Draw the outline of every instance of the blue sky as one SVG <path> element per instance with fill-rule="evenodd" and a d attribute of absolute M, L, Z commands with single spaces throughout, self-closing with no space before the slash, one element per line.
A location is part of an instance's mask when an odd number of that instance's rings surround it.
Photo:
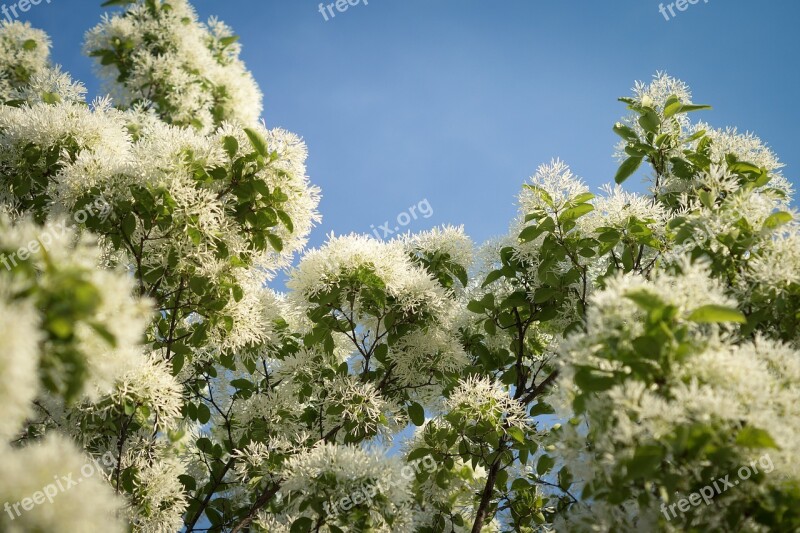
<path fill-rule="evenodd" d="M 477 242 L 504 232 L 515 213 L 515 194 L 539 164 L 560 156 L 594 188 L 611 180 L 617 167 L 611 155 L 616 139 L 610 128 L 625 110 L 615 99 L 628 93 L 634 81 L 664 70 L 692 85 L 695 101 L 715 106 L 701 117 L 716 126 L 732 125 L 755 132 L 771 145 L 786 164 L 785 174 L 797 184 L 800 107 L 795 103 L 799 79 L 796 28 L 800 6 L 795 0 L 701 0 L 667 22 L 655 0 L 567 0 L 368 0 L 326 21 L 318 10 L 319 0 L 194 0 L 202 19 L 215 14 L 230 24 L 242 38 L 244 59 L 265 92 L 265 119 L 269 127 L 279 126 L 303 135 L 309 147 L 309 175 L 323 189 L 323 223 L 312 235 L 311 244 L 319 245 L 328 233 L 368 232 L 389 220 L 394 227 L 397 216 L 426 199 L 434 215 L 412 221 L 406 228 L 415 231 L 446 223 L 463 224 Z M 91 94 L 99 92 L 89 60 L 80 54 L 81 35 L 100 19 L 100 0 L 49 0 L 27 11 L 23 18 L 50 33 L 54 43 L 53 59 L 88 85 Z"/>

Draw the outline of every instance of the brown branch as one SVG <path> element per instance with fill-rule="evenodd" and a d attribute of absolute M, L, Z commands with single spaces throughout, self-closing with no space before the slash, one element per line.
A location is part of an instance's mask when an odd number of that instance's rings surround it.
<path fill-rule="evenodd" d="M 186 527 L 185 529 L 186 533 L 191 533 L 194 529 L 194 527 L 206 508 L 217 488 L 222 482 L 225 476 L 232 466 L 235 460 L 232 456 L 225 465 L 223 469 L 220 473 L 219 478 L 215 480 L 212 473 L 213 484 L 208 491 L 204 499 L 191 519 L 186 523 Z"/>
<path fill-rule="evenodd" d="M 238 533 L 251 524 L 259 510 L 271 500 L 277 493 L 280 488 L 280 482 L 275 482 L 266 488 L 265 490 L 253 504 L 245 517 L 237 523 L 231 531 L 231 533 Z"/>
<path fill-rule="evenodd" d="M 525 406 L 542 393 L 556 380 L 559 375 L 559 370 L 554 370 L 548 377 L 537 386 L 532 389 L 530 393 L 525 396 L 521 401 Z"/>

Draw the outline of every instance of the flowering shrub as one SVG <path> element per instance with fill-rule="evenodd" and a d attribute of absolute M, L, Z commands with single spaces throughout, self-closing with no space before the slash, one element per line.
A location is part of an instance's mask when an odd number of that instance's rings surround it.
<path fill-rule="evenodd" d="M 691 121 L 691 114 L 708 108 L 693 103 L 687 85 L 664 74 L 636 85 L 620 123 L 616 182 L 596 196 L 560 159 L 541 166 L 519 194 L 519 215 L 506 236 L 476 247 L 459 227 L 446 227 L 384 241 L 357 235 L 333 236 L 319 249 L 303 251 L 309 231 L 318 221 L 319 192 L 305 174 L 306 147 L 296 135 L 259 124 L 261 93 L 243 64 L 233 32 L 216 19 L 202 25 L 187 0 L 125 0 L 86 36 L 86 52 L 96 59 L 110 96 L 86 105 L 83 86 L 49 63 L 46 35 L 18 22 L 0 25 L 0 309 L 1 433 L 0 496 L 16 503 L 92 458 L 113 457 L 90 481 L 31 509 L 0 512 L 0 530 L 269 531 L 792 531 L 800 527 L 800 256 L 800 228 L 779 160 L 756 136 Z M 755 469 L 747 483 L 719 493 L 712 505 L 669 514 L 664 510 L 767 453 L 773 470 Z M 650 173 L 647 194 L 628 193 L 622 184 L 643 167 Z M 288 274 L 287 294 L 266 287 L 280 270 Z"/>

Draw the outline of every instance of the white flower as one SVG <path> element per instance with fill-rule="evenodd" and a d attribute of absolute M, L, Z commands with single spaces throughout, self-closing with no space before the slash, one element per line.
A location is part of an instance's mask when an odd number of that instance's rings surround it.
<path fill-rule="evenodd" d="M 133 491 L 130 495 L 131 504 L 126 510 L 126 514 L 136 533 L 169 533 L 179 530 L 183 524 L 183 515 L 188 504 L 184 488 L 179 479 L 186 471 L 186 466 L 181 459 L 174 454 L 172 449 L 162 441 L 154 441 L 150 435 L 153 431 L 143 432 L 127 440 L 121 461 L 121 468 L 126 469 L 131 468 L 135 474 Z"/>
<path fill-rule="evenodd" d="M 746 274 L 747 285 L 757 290 L 766 292 L 772 290 L 781 292 L 787 291 L 790 287 L 800 285 L 800 232 L 797 226 L 793 226 L 790 232 L 780 235 L 765 243 L 761 252 L 750 263 L 750 269 Z"/>
<path fill-rule="evenodd" d="M 0 357 L 0 405 L 3 405 L 3 415 L 0 419 L 0 441 L 6 442 L 23 429 L 23 423 L 32 413 L 31 404 L 39 390 L 38 367 L 40 354 L 38 345 L 43 336 L 39 328 L 39 315 L 30 301 L 11 301 L 8 276 L 4 274 L 4 267 L 0 267 L 0 317 Z"/>
<path fill-rule="evenodd" d="M 65 285 L 74 289 L 70 281 L 77 280 L 85 284 L 75 297 L 83 297 L 91 307 L 90 316 L 66 325 L 70 330 L 70 342 L 83 359 L 87 377 L 81 392 L 94 398 L 110 390 L 115 381 L 141 361 L 140 349 L 146 327 L 152 317 L 150 303 L 133 297 L 134 289 L 133 280 L 122 272 L 111 270 L 100 270 L 101 253 L 94 238 L 89 233 L 79 236 L 62 220 L 53 220 L 42 227 L 23 219 L 12 227 L 3 214 L 0 220 L 0 249 L 12 253 L 8 260 L 9 266 L 23 262 L 18 250 L 30 250 L 26 261 L 39 273 L 35 280 L 19 275 L 7 268 L 0 270 L 0 298 L 8 298 L 34 285 L 44 296 L 42 301 L 49 302 L 51 294 L 56 305 Z M 16 303 L 23 324 L 39 324 L 42 318 L 33 319 L 26 304 Z M 22 344 L 18 344 L 19 353 L 30 355 L 29 360 L 38 361 L 38 353 L 32 353 Z M 28 333 L 33 341 L 45 340 L 45 335 Z M 29 381 L 22 379 L 17 386 L 24 386 Z M 40 313 L 47 313 L 50 309 L 36 309 Z M 33 300 L 31 304 L 40 305 L 39 301 Z M 50 350 L 50 346 L 46 344 L 43 349 Z"/>
<path fill-rule="evenodd" d="M 358 376 L 349 375 L 334 378 L 325 382 L 322 387 L 324 398 L 319 399 L 326 410 L 331 408 L 338 414 L 329 416 L 325 428 L 331 428 L 341 424 L 353 425 L 347 433 L 354 434 L 371 435 L 385 429 L 386 425 L 391 424 L 396 429 L 403 424 L 398 424 L 397 418 L 404 422 L 401 411 L 387 402 L 376 389 L 372 383 L 365 383 Z"/>
<path fill-rule="evenodd" d="M 507 387 L 487 377 L 477 376 L 471 376 L 458 382 L 459 384 L 446 400 L 445 405 L 449 410 L 460 412 L 468 423 L 477 422 L 489 422 L 499 428 L 505 424 L 509 427 L 515 427 L 526 428 L 530 422 L 524 405 L 510 396 Z"/>
<path fill-rule="evenodd" d="M 181 413 L 183 402 L 183 390 L 181 386 L 172 375 L 170 366 L 155 354 L 143 357 L 141 356 L 134 358 L 132 353 L 133 360 L 138 360 L 139 364 L 118 379 L 114 390 L 110 396 L 114 401 L 113 408 L 122 405 L 143 405 L 149 408 L 154 419 L 155 427 L 161 431 L 175 428 Z"/>
<path fill-rule="evenodd" d="M 703 121 L 694 126 L 694 131 L 704 130 L 711 141 L 711 156 L 714 161 L 723 162 L 728 154 L 734 154 L 739 161 L 747 162 L 766 169 L 773 178 L 767 186 L 777 188 L 788 195 L 792 194 L 793 186 L 782 174 L 781 170 L 785 166 L 771 149 L 757 136 L 752 132 L 739 133 L 735 127 L 728 127 L 724 129 L 714 128 Z"/>
<path fill-rule="evenodd" d="M 600 227 L 610 227 L 622 230 L 626 228 L 629 221 L 634 219 L 647 224 L 656 234 L 661 236 L 665 233 L 668 216 L 662 204 L 649 197 L 640 194 L 628 192 L 618 185 L 613 187 L 606 184 L 603 188 L 603 195 L 597 197 L 593 200 L 594 210 L 578 220 L 578 224 L 584 234 L 592 234 Z"/>
<path fill-rule="evenodd" d="M 676 307 L 680 316 L 684 318 L 695 309 L 708 305 L 714 305 L 726 307 L 736 307 L 736 302 L 730 297 L 726 295 L 719 281 L 711 278 L 708 265 L 702 262 L 693 262 L 683 256 L 675 259 L 677 272 L 658 270 L 651 281 L 637 275 L 626 276 L 620 275 L 607 280 L 605 290 L 596 292 L 591 298 L 591 305 L 587 318 L 587 329 L 590 335 L 596 335 L 601 338 L 605 332 L 614 332 L 619 328 L 635 331 L 641 328 L 640 307 L 627 296 L 643 291 L 657 297 L 666 304 Z"/>
<path fill-rule="evenodd" d="M 262 111 L 262 95 L 252 76 L 238 57 L 239 46 L 229 42 L 232 35 L 228 28 L 214 19 L 207 26 L 199 23 L 194 8 L 185 0 L 171 0 L 171 9 L 149 8 L 146 3 L 134 3 L 125 11 L 110 16 L 106 15 L 101 23 L 86 34 L 85 49 L 88 53 L 97 52 L 102 59 L 102 51 L 113 51 L 123 42 L 128 54 L 124 80 L 119 82 L 120 73 L 116 64 L 99 65 L 99 73 L 107 82 L 107 88 L 121 105 L 129 105 L 138 99 L 154 99 L 159 112 L 171 122 L 184 125 L 195 125 L 207 131 L 225 120 L 251 125 L 256 123 Z M 161 87 L 157 95 L 151 95 L 151 87 Z"/>
<path fill-rule="evenodd" d="M 636 81 L 633 90 L 634 96 L 643 106 L 650 107 L 656 107 L 662 110 L 668 98 L 673 95 L 678 97 L 681 102 L 686 103 L 691 102 L 692 95 L 688 86 L 682 81 L 672 77 L 663 72 L 657 72 L 650 83 L 646 83 L 641 81 Z"/>
<path fill-rule="evenodd" d="M 351 235 L 342 237 L 331 236 L 324 247 L 307 252 L 297 268 L 293 270 L 287 286 L 306 298 L 313 297 L 323 291 L 333 288 L 345 280 L 359 269 L 365 269 L 374 273 L 385 287 L 386 293 L 397 301 L 398 306 L 405 312 L 424 312 L 435 316 L 441 313 L 445 308 L 447 297 L 443 289 L 423 268 L 412 263 L 401 243 L 397 240 L 388 243 L 364 236 Z"/>
<path fill-rule="evenodd" d="M 564 204 L 576 196 L 588 192 L 588 189 L 582 180 L 573 174 L 569 167 L 562 160 L 555 159 L 548 165 L 541 165 L 530 179 L 530 184 L 533 188 L 525 187 L 519 197 L 520 213 L 524 216 L 537 210 L 543 210 L 549 213 L 556 209 L 562 208 Z M 553 208 L 548 204 L 552 200 Z"/>
<path fill-rule="evenodd" d="M 325 498 L 329 511 L 326 518 L 340 526 L 349 524 L 347 517 L 350 505 L 340 505 L 346 497 L 353 507 L 368 510 L 376 532 L 409 532 L 413 530 L 413 517 L 411 504 L 410 477 L 403 474 L 403 464 L 396 458 L 388 458 L 381 454 L 372 453 L 353 446 L 342 446 L 327 444 L 320 444 L 309 451 L 288 459 L 284 469 L 285 481 L 280 491 L 291 503 L 290 513 L 299 513 L 298 506 L 307 494 Z M 305 513 L 313 512 L 309 508 Z"/>
<path fill-rule="evenodd" d="M 31 27 L 29 22 L 10 21 L 7 19 L 0 22 L 0 102 L 16 99 L 18 95 L 15 91 L 49 66 L 49 54 L 51 43 L 47 35 L 42 31 Z"/>
<path fill-rule="evenodd" d="M 232 318 L 232 327 L 228 332 L 222 324 L 210 332 L 211 341 L 219 349 L 225 351 L 236 351 L 248 347 L 261 346 L 276 341 L 275 322 L 279 317 L 284 305 L 281 297 L 270 289 L 264 286 L 263 273 L 254 270 L 248 271 L 241 270 L 236 272 L 237 281 L 242 289 L 243 293 L 240 299 L 232 298 L 222 313 Z"/>
<path fill-rule="evenodd" d="M 403 336 L 395 347 L 390 350 L 389 356 L 395 365 L 394 372 L 402 384 L 412 388 L 423 401 L 430 401 L 429 395 L 439 393 L 434 376 L 434 372 L 453 373 L 458 372 L 468 365 L 469 359 L 457 337 L 453 333 L 437 328 L 430 328 L 425 330 L 417 330 Z M 432 387 L 423 387 L 430 383 Z"/>
<path fill-rule="evenodd" d="M 64 102 L 85 103 L 86 87 L 80 82 L 73 80 L 70 75 L 61 71 L 58 67 L 44 69 L 32 75 L 30 81 L 24 86 L 14 91 L 13 99 L 25 101 L 30 105 L 42 103 L 59 103 Z"/>
<path fill-rule="evenodd" d="M 0 452 L 0 501 L 9 503 L 12 511 L 0 513 L 0 529 L 9 533 L 23 533 L 33 531 L 86 531 L 123 532 L 127 530 L 117 515 L 124 505 L 124 501 L 116 497 L 104 477 L 103 468 L 78 451 L 73 443 L 63 437 L 50 435 L 42 442 L 19 449 L 3 448 Z"/>
<path fill-rule="evenodd" d="M 642 106 L 654 109 L 659 115 L 663 117 L 667 101 L 670 97 L 675 96 L 683 104 L 691 103 L 692 96 L 688 86 L 680 80 L 671 77 L 663 72 L 657 72 L 650 83 L 637 81 L 632 89 L 633 95 L 633 100 Z M 690 120 L 688 114 L 680 113 L 674 115 L 668 120 L 664 119 L 661 123 L 662 131 L 678 135 L 690 128 Z M 620 123 L 633 129 L 641 139 L 647 134 L 639 123 L 640 113 L 631 113 L 622 119 Z M 615 149 L 614 157 L 620 161 L 626 160 L 629 156 L 624 150 L 628 143 L 624 140 L 620 140 Z M 674 148 L 664 155 L 667 156 L 680 155 L 680 149 Z"/>
<path fill-rule="evenodd" d="M 415 234 L 410 234 L 401 238 L 409 252 L 416 254 L 441 254 L 446 255 L 455 263 L 465 269 L 469 269 L 472 265 L 474 246 L 473 242 L 464 232 L 464 226 L 444 226 Z"/>

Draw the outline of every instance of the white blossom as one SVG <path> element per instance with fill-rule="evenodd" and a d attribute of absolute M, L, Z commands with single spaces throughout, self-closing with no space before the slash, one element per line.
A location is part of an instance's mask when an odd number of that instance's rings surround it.
<path fill-rule="evenodd" d="M 413 531 L 413 516 L 411 504 L 410 479 L 403 475 L 401 462 L 396 458 L 390 458 L 351 446 L 321 444 L 306 453 L 298 455 L 287 461 L 284 470 L 285 481 L 280 492 L 292 502 L 292 495 L 313 493 L 318 497 L 324 497 L 331 507 L 345 498 L 351 498 L 356 507 L 368 509 L 375 530 L 380 532 Z M 347 525 L 347 510 L 340 510 L 339 514 L 328 513 L 328 520 L 341 527 Z M 365 499 L 367 487 L 373 487 L 381 497 L 373 497 L 370 502 Z M 292 504 L 292 509 L 296 509 L 296 504 Z M 391 524 L 386 520 L 391 518 Z"/>
<path fill-rule="evenodd" d="M 459 381 L 459 385 L 449 396 L 445 401 L 445 406 L 449 409 L 461 413 L 468 423 L 481 422 L 487 422 L 499 428 L 503 426 L 524 428 L 528 427 L 529 419 L 524 405 L 509 395 L 508 389 L 501 384 L 486 377 L 472 376 Z"/>
<path fill-rule="evenodd" d="M 262 110 L 262 95 L 252 76 L 238 57 L 239 47 L 236 43 L 224 45 L 232 35 L 228 28 L 214 18 L 208 27 L 199 22 L 194 8 L 185 0 L 171 0 L 169 10 L 158 7 L 152 11 L 144 2 L 131 5 L 126 11 L 104 16 L 103 21 L 86 34 L 85 51 L 102 55 L 104 51 L 114 51 L 121 45 L 130 56 L 130 66 L 122 83 L 117 82 L 120 72 L 116 64 L 98 65 L 99 74 L 107 81 L 106 88 L 120 104 L 129 105 L 140 99 L 148 99 L 152 96 L 149 89 L 153 86 L 163 87 L 156 104 L 160 112 L 168 116 L 171 122 L 186 125 L 196 125 L 206 130 L 226 119 L 248 125 L 256 124 Z"/>
<path fill-rule="evenodd" d="M 34 507 L 27 511 L 18 505 L 10 514 L 6 512 L 0 513 L 0 529 L 10 533 L 22 533 L 32 531 L 102 531 L 123 533 L 127 529 L 117 515 L 125 503 L 115 495 L 104 479 L 102 468 L 78 451 L 73 443 L 63 437 L 50 435 L 44 441 L 18 449 L 3 448 L 0 454 L 0 501 L 13 505 L 27 499 L 36 498 Z M 51 500 L 42 498 L 41 502 L 35 493 L 46 492 L 53 495 Z"/>

